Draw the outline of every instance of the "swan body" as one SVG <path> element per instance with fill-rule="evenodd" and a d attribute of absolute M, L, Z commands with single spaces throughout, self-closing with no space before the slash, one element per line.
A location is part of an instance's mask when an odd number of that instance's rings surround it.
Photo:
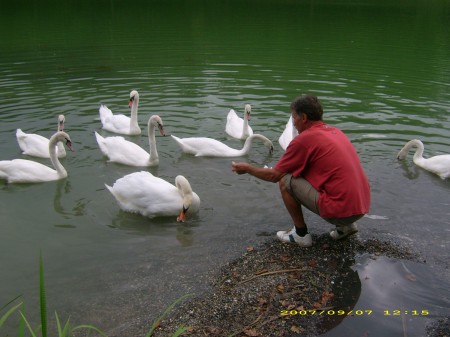
<path fill-rule="evenodd" d="M 397 159 L 402 160 L 405 158 L 411 148 L 415 146 L 416 150 L 413 157 L 413 162 L 418 166 L 433 173 L 439 175 L 443 179 L 450 178 L 450 154 L 440 155 L 428 158 L 423 158 L 424 146 L 420 140 L 414 139 L 405 144 L 405 145 L 399 152 L 397 155 Z"/>
<path fill-rule="evenodd" d="M 29 160 L 19 159 L 0 161 L 0 179 L 6 179 L 8 183 L 34 183 L 58 180 L 67 177 L 67 172 L 58 160 L 56 153 L 56 146 L 57 142 L 63 142 L 67 145 L 69 149 L 72 149 L 69 135 L 63 131 L 59 131 L 50 138 L 48 149 L 50 158 L 54 169 L 40 163 Z"/>
<path fill-rule="evenodd" d="M 293 124 L 292 118 L 292 114 L 287 123 L 283 132 L 280 136 L 278 141 L 283 150 L 286 150 L 287 147 L 292 140 L 294 138 L 298 135 L 298 131 L 296 129 Z"/>
<path fill-rule="evenodd" d="M 247 138 L 242 149 L 234 149 L 219 141 L 211 138 L 201 137 L 179 138 L 175 136 L 171 135 L 181 148 L 183 152 L 200 156 L 223 157 L 236 157 L 245 155 L 249 153 L 253 140 L 256 139 L 262 140 L 264 144 L 270 149 L 271 154 L 273 150 L 273 145 L 271 141 L 263 135 L 257 134 L 253 134 Z"/>
<path fill-rule="evenodd" d="M 200 206 L 200 198 L 192 189 L 188 181 L 185 177 L 180 175 L 175 178 L 175 186 L 160 178 L 154 176 L 150 173 L 146 171 L 142 171 L 129 174 L 119 179 L 111 186 L 105 185 L 117 201 L 121 209 L 128 212 L 137 213 L 150 218 L 164 216 L 172 216 L 179 215 L 177 221 L 184 222 L 187 211 L 194 212 L 198 211 Z"/>
<path fill-rule="evenodd" d="M 118 114 L 114 115 L 111 110 L 104 105 L 100 105 L 99 111 L 100 119 L 104 130 L 109 131 L 115 133 L 129 135 L 137 135 L 141 134 L 141 130 L 138 124 L 137 116 L 139 101 L 139 96 L 138 91 L 134 90 L 130 92 L 129 106 L 131 109 L 131 117 L 126 116 L 122 114 Z"/>
<path fill-rule="evenodd" d="M 251 104 L 246 104 L 244 108 L 244 119 L 240 118 L 232 108 L 227 115 L 227 121 L 225 130 L 227 134 L 234 138 L 241 139 L 245 139 L 249 137 L 249 136 L 253 134 L 253 130 L 249 125 L 251 110 Z"/>
<path fill-rule="evenodd" d="M 109 161 L 131 166 L 143 166 L 141 167 L 155 166 L 159 164 L 159 159 L 156 147 L 155 136 L 155 126 L 160 130 L 161 135 L 165 136 L 161 117 L 154 115 L 149 118 L 147 129 L 148 129 L 149 153 L 136 144 L 127 140 L 120 136 L 108 137 L 104 138 L 95 131 L 95 136 L 100 149 L 103 154 L 109 158 Z"/>
<path fill-rule="evenodd" d="M 50 158 L 49 150 L 48 147 L 49 143 L 49 139 L 37 134 L 33 134 L 25 133 L 20 129 L 16 129 L 16 138 L 20 148 L 23 154 L 43 158 Z M 62 158 L 66 156 L 66 152 L 62 143 L 58 141 L 57 145 L 57 154 L 58 158 Z M 64 115 L 58 115 L 58 126 L 57 131 L 63 131 L 65 119 Z"/>

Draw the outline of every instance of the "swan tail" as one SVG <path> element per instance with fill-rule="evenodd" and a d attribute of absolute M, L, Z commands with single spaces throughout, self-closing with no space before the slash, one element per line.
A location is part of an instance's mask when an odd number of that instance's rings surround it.
<path fill-rule="evenodd" d="M 17 129 L 16 132 L 16 136 L 17 140 L 21 140 L 25 138 L 26 137 L 26 133 L 24 133 L 21 129 Z"/>
<path fill-rule="evenodd" d="M 105 142 L 105 138 L 100 135 L 96 132 L 95 133 L 96 140 L 102 153 L 106 156 L 108 156 L 108 149 Z"/>
<path fill-rule="evenodd" d="M 112 118 L 113 115 L 111 110 L 105 105 L 101 105 L 99 109 L 100 121 L 101 119 L 102 124 L 104 124 L 106 120 Z"/>

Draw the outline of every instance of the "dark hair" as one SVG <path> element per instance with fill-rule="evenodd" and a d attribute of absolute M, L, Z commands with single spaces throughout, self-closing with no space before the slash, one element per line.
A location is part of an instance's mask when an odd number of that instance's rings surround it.
<path fill-rule="evenodd" d="M 308 119 L 314 121 L 322 120 L 323 110 L 320 102 L 316 96 L 312 95 L 304 95 L 296 98 L 290 105 L 290 109 L 295 111 L 299 116 L 303 113 L 307 115 Z"/>

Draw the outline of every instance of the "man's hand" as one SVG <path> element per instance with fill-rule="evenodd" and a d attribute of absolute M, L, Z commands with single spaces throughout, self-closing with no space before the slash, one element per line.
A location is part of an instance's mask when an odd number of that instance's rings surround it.
<path fill-rule="evenodd" d="M 233 161 L 232 162 L 232 171 L 237 173 L 238 174 L 244 174 L 248 173 L 248 169 L 250 165 L 246 163 L 237 163 Z"/>

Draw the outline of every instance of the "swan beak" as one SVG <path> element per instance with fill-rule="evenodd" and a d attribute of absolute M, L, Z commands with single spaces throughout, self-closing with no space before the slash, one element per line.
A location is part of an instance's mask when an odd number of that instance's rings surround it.
<path fill-rule="evenodd" d="M 182 210 L 177 218 L 177 222 L 185 222 L 186 214 L 189 208 L 190 207 L 185 208 L 184 204 Z"/>
<path fill-rule="evenodd" d="M 66 140 L 66 146 L 71 150 L 69 151 L 74 151 L 72 147 L 72 142 L 70 140 Z"/>
<path fill-rule="evenodd" d="M 247 120 L 250 121 L 251 120 L 251 116 L 249 111 L 247 114 Z"/>
<path fill-rule="evenodd" d="M 59 124 L 59 131 L 64 131 L 64 121 L 61 121 Z"/>
<path fill-rule="evenodd" d="M 129 105 L 128 103 L 129 108 L 131 108 L 133 104 L 134 100 L 134 97 L 131 97 L 129 101 Z"/>
<path fill-rule="evenodd" d="M 273 154 L 274 148 L 272 144 L 269 149 L 269 153 L 272 154 Z"/>
<path fill-rule="evenodd" d="M 160 132 L 161 136 L 165 136 L 165 134 L 164 130 L 163 125 L 158 123 L 158 128 Z"/>

